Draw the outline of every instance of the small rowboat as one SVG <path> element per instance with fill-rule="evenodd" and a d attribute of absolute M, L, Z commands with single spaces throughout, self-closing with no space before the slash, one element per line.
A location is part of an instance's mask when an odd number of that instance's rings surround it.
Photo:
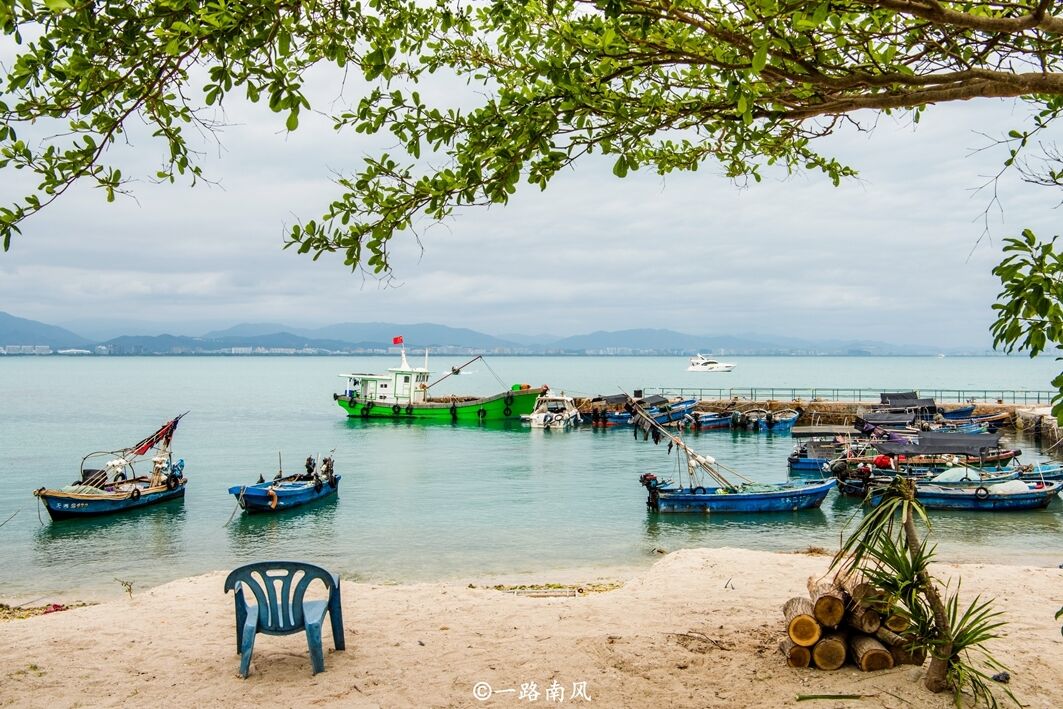
<path fill-rule="evenodd" d="M 123 512 L 174 499 L 183 498 L 188 480 L 184 474 L 184 460 L 173 461 L 170 447 L 174 433 L 184 413 L 164 424 L 152 435 L 130 447 L 114 451 L 99 451 L 88 454 L 82 459 L 79 479 L 69 485 L 56 489 L 41 487 L 33 493 L 45 506 L 52 520 L 59 520 L 104 515 Z M 135 465 L 153 449 L 157 452 L 151 459 L 151 472 L 144 475 L 137 475 Z"/>
<path fill-rule="evenodd" d="M 263 481 L 250 485 L 231 486 L 227 492 L 235 496 L 241 508 L 249 513 L 266 512 L 278 512 L 304 505 L 336 494 L 341 477 L 333 473 L 333 462 L 331 457 L 326 457 L 322 462 L 320 472 L 315 472 L 315 460 L 310 456 L 307 460 L 307 472 L 296 475 L 280 476 L 270 481 Z"/>
<path fill-rule="evenodd" d="M 647 507 L 658 512 L 741 512 L 782 512 L 818 508 L 835 484 L 835 478 L 820 481 L 799 481 L 784 483 L 751 483 L 734 487 L 672 487 L 668 481 L 658 481 L 653 474 L 645 474 L 639 479 L 649 492 Z"/>
<path fill-rule="evenodd" d="M 710 456 L 698 454 L 677 434 L 667 429 L 649 413 L 633 403 L 633 424 L 639 429 L 653 434 L 655 442 L 664 439 L 668 439 L 668 449 L 676 448 L 680 485 L 675 485 L 669 480 L 661 480 L 653 473 L 643 473 L 638 482 L 648 490 L 647 507 L 656 512 L 741 512 L 771 512 L 794 511 L 819 507 L 835 483 L 834 477 L 821 481 L 769 483 L 760 483 L 744 478 L 742 484 L 735 484 L 724 474 L 724 470 L 737 477 L 741 477 L 737 472 L 731 471 Z M 688 484 L 681 484 L 684 473 Z M 704 485 L 708 480 L 716 484 Z"/>

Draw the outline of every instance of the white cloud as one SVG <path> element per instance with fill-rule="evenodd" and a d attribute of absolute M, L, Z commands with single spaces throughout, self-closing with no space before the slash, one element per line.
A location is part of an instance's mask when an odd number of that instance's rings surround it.
<path fill-rule="evenodd" d="M 361 157 L 389 140 L 336 132 L 322 116 L 305 115 L 299 132 L 285 136 L 282 117 L 235 101 L 227 108 L 223 150 L 204 142 L 206 171 L 220 186 L 136 184 L 136 197 L 108 206 L 94 190 L 75 189 L 47 213 L 33 219 L 0 260 L 0 309 L 25 317 L 65 323 L 106 318 L 174 322 L 278 321 L 309 325 L 355 320 L 430 321 L 494 332 L 549 332 L 561 335 L 633 327 L 666 327 L 693 333 L 761 332 L 811 338 L 865 338 L 943 345 L 984 344 L 997 285 L 989 270 L 1000 258 L 1000 238 L 1027 226 L 1051 236 L 1059 193 L 1023 183 L 1010 173 L 997 184 L 1003 215 L 991 210 L 992 238 L 978 243 L 990 191 L 972 194 L 1003 163 L 1004 151 L 971 152 L 988 141 L 975 131 L 998 135 L 1019 124 L 1026 108 L 1006 103 L 981 102 L 931 108 L 917 128 L 883 117 L 873 135 L 845 133 L 821 146 L 860 169 L 861 177 L 836 188 L 819 174 L 771 175 L 763 182 L 740 190 L 710 165 L 695 173 L 660 177 L 642 170 L 621 181 L 610 175 L 611 159 L 595 158 L 557 177 L 546 192 L 525 184 L 508 206 L 465 210 L 445 224 L 422 230 L 423 251 L 409 234 L 399 234 L 391 246 L 398 287 L 385 287 L 350 271 L 336 254 L 316 262 L 281 248 L 286 223 L 316 216 L 339 191 L 330 179 L 335 170 L 354 171 Z M 143 137 L 134 137 L 135 149 L 121 151 L 142 174 L 151 174 L 159 156 Z M 0 193 L 10 195 L 25 189 L 24 175 L 0 174 Z M 332 77 L 316 77 L 322 97 L 337 94 Z"/>

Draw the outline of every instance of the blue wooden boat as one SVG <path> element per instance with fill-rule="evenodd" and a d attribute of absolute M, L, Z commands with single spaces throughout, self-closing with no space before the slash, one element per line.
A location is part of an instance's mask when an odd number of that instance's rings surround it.
<path fill-rule="evenodd" d="M 800 412 L 792 409 L 785 409 L 774 411 L 770 411 L 763 409 L 750 409 L 745 411 L 736 411 L 731 413 L 731 428 L 758 432 L 789 433 L 800 416 Z"/>
<path fill-rule="evenodd" d="M 636 404 L 632 405 L 632 423 L 637 429 L 653 435 L 654 441 L 668 440 L 668 450 L 677 449 L 677 455 L 685 458 L 686 485 L 682 484 L 682 465 L 679 484 L 660 479 L 653 473 L 643 473 L 638 480 L 648 491 L 647 506 L 655 512 L 779 512 L 814 508 L 820 506 L 834 484 L 834 479 L 809 482 L 760 483 L 745 479 L 742 484 L 734 484 L 721 472 L 726 469 L 709 456 L 700 455 L 690 448 L 677 433 L 666 428 Z M 728 471 L 732 476 L 741 477 L 733 471 Z"/>
<path fill-rule="evenodd" d="M 179 421 L 186 414 L 182 414 L 164 424 L 153 434 L 131 447 L 115 451 L 99 451 L 87 454 L 81 461 L 80 478 L 69 485 L 56 489 L 42 487 L 34 491 L 34 495 L 43 502 L 52 520 L 87 517 L 119 513 L 183 497 L 187 483 L 183 458 L 173 462 L 170 445 Z M 151 460 L 151 472 L 144 475 L 136 475 L 135 465 L 152 450 L 156 451 Z M 87 467 L 102 464 L 104 467 Z"/>
<path fill-rule="evenodd" d="M 691 413 L 698 402 L 694 399 L 669 400 L 664 397 L 654 395 L 638 401 L 640 408 L 656 422 L 662 424 L 666 424 L 682 420 L 686 416 Z M 627 426 L 632 424 L 632 412 L 626 409 L 621 411 L 611 411 L 605 410 L 598 412 L 596 408 L 590 415 L 584 414 L 583 419 L 584 424 L 588 422 L 595 426 Z"/>
<path fill-rule="evenodd" d="M 235 496 L 241 508 L 249 513 L 268 512 L 278 512 L 298 507 L 336 494 L 342 476 L 333 473 L 333 459 L 329 457 L 324 458 L 318 471 L 313 457 L 308 457 L 306 463 L 306 472 L 296 475 L 284 476 L 281 472 L 271 481 L 260 480 L 256 484 L 231 486 L 227 492 Z"/>
<path fill-rule="evenodd" d="M 691 411 L 683 419 L 685 425 L 695 431 L 701 431 L 725 429 L 731 429 L 731 413 L 705 412 Z"/>
<path fill-rule="evenodd" d="M 656 512 L 738 512 L 742 513 L 785 512 L 818 508 L 835 484 L 835 478 L 819 481 L 799 481 L 783 483 L 749 483 L 732 487 L 728 486 L 709 486 L 681 487 L 673 486 L 671 482 L 658 480 L 654 474 L 644 474 L 638 479 L 649 491 L 647 506 Z"/>
<path fill-rule="evenodd" d="M 1035 482 L 1042 481 L 1063 481 L 1063 464 L 1053 463 L 1048 464 L 1024 465 L 1017 468 L 1020 480 Z"/>
<path fill-rule="evenodd" d="M 1036 482 L 1013 480 L 1014 481 L 982 486 L 973 489 L 928 485 L 919 485 L 916 489 L 916 498 L 926 509 L 942 509 L 972 511 L 1016 511 L 1038 509 L 1046 507 L 1056 498 L 1063 486 L 1063 481 Z M 873 495 L 870 503 L 877 504 L 881 499 Z"/>

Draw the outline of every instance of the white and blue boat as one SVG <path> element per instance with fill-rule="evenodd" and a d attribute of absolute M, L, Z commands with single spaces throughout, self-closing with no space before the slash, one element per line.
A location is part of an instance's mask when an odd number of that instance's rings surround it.
<path fill-rule="evenodd" d="M 182 414 L 162 425 L 155 433 L 129 448 L 113 451 L 98 451 L 88 454 L 82 459 L 79 478 L 69 485 L 54 489 L 42 487 L 34 491 L 34 495 L 44 504 L 52 520 L 58 520 L 106 515 L 124 512 L 184 497 L 186 484 L 183 459 L 173 461 L 170 445 L 179 421 L 186 414 Z M 138 475 L 134 467 L 152 451 L 150 474 Z"/>
<path fill-rule="evenodd" d="M 306 462 L 306 473 L 284 476 L 280 470 L 274 480 L 266 481 L 261 477 L 257 483 L 250 485 L 239 485 L 230 487 L 227 492 L 235 496 L 240 507 L 249 513 L 268 512 L 280 512 L 336 495 L 341 477 L 334 473 L 334 463 L 332 457 L 327 457 L 322 460 L 319 470 L 314 459 L 311 455 Z"/>

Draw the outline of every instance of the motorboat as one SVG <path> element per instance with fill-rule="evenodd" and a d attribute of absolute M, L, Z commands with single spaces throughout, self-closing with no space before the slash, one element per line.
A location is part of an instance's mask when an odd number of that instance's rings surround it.
<path fill-rule="evenodd" d="M 572 398 L 563 394 L 554 394 L 546 393 L 539 396 L 534 408 L 530 414 L 522 416 L 522 420 L 535 428 L 544 428 L 563 429 L 581 422 L 581 415 Z"/>
<path fill-rule="evenodd" d="M 733 363 L 726 363 L 710 358 L 699 353 L 690 359 L 687 371 L 712 372 L 728 372 L 734 369 L 736 365 Z"/>

